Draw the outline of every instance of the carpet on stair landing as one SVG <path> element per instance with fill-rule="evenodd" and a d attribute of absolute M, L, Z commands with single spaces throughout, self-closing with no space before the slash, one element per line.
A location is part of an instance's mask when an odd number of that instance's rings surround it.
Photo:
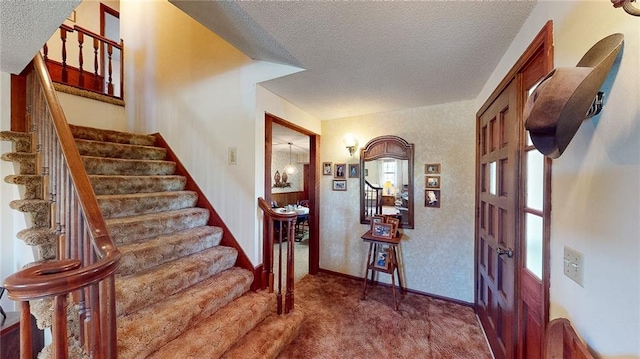
<path fill-rule="evenodd" d="M 398 311 L 393 310 L 392 288 L 380 285 L 368 286 L 366 300 L 362 300 L 362 281 L 321 273 L 314 276 L 306 276 L 296 284 L 296 304 L 305 310 L 305 318 L 298 336 L 280 355 L 279 359 L 306 358 L 404 358 L 408 359 L 425 358 L 479 359 L 492 358 L 481 329 L 472 308 L 420 295 L 408 293 L 401 297 Z"/>

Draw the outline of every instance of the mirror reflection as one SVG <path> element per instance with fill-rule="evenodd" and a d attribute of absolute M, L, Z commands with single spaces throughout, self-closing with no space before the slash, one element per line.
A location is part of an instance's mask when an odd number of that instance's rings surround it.
<path fill-rule="evenodd" d="M 361 223 L 369 223 L 369 218 L 376 214 L 394 215 L 401 220 L 401 227 L 408 228 L 413 228 L 413 145 L 396 136 L 381 136 L 370 141 L 361 151 Z"/>

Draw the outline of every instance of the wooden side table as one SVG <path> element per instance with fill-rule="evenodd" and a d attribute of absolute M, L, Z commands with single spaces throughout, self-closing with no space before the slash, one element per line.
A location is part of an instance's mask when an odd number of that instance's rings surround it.
<path fill-rule="evenodd" d="M 371 281 L 374 282 L 374 276 L 375 272 L 383 272 L 391 275 L 393 299 L 395 306 L 395 310 L 398 310 L 398 300 L 396 297 L 396 290 L 394 273 L 397 274 L 400 293 L 405 292 L 399 271 L 398 256 L 398 245 L 402 237 L 402 234 L 392 239 L 383 239 L 372 236 L 371 231 L 368 231 L 360 237 L 365 241 L 369 243 L 369 248 L 367 258 L 367 263 L 364 278 L 362 300 L 366 299 L 366 293 L 369 271 L 371 271 Z M 383 246 L 387 246 L 389 250 L 384 261 L 378 261 L 384 259 L 377 256 L 381 253 L 384 255 Z"/>

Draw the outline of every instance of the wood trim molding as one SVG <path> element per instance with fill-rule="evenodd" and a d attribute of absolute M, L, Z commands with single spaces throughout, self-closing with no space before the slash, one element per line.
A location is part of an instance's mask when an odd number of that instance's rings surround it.
<path fill-rule="evenodd" d="M 478 117 L 487 110 L 489 106 L 507 86 L 516 75 L 534 55 L 536 51 L 541 48 L 546 48 L 550 49 L 546 52 L 544 68 L 549 68 L 550 63 L 552 69 L 554 47 L 553 49 L 553 21 L 549 20 L 543 27 L 530 44 L 489 97 L 475 115 Z"/>

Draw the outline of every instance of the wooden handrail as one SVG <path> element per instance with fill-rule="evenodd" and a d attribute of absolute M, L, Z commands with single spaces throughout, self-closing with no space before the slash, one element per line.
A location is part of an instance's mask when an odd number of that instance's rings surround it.
<path fill-rule="evenodd" d="M 28 100 L 31 106 L 27 118 L 32 120 L 31 127 L 38 140 L 39 157 L 45 191 L 42 196 L 50 195 L 52 204 L 52 226 L 56 226 L 59 237 L 58 259 L 24 269 L 8 277 L 4 284 L 10 299 L 22 301 L 23 317 L 29 317 L 29 300 L 53 297 L 55 306 L 52 330 L 55 356 L 67 357 L 67 300 L 70 293 L 75 293 L 73 298 L 81 307 L 81 323 L 77 329 L 88 334 L 80 336 L 86 350 L 96 358 L 116 358 L 115 280 L 114 275 L 121 255 L 110 236 L 88 176 L 63 111 L 59 102 L 42 55 L 38 53 L 33 60 L 33 73 L 29 74 Z M 28 348 L 31 338 L 26 329 L 21 339 L 21 348 Z M 26 350 L 20 354 L 25 359 L 29 356 Z"/>
<path fill-rule="evenodd" d="M 119 49 L 122 49 L 122 44 L 116 43 L 116 42 L 112 40 L 102 36 L 84 28 L 77 25 L 74 25 L 73 29 L 84 34 L 94 38 L 100 41 L 111 45 Z"/>
<path fill-rule="evenodd" d="M 293 244 L 295 236 L 295 226 L 297 215 L 295 212 L 289 212 L 283 213 L 275 211 L 262 197 L 258 197 L 258 203 L 259 207 L 264 213 L 263 221 L 264 225 L 263 232 L 263 268 L 262 277 L 263 289 L 268 289 L 270 293 L 274 291 L 273 255 L 274 249 L 274 222 L 278 222 L 280 231 L 278 237 L 279 252 L 278 265 L 278 290 L 276 294 L 277 304 L 277 313 L 282 314 L 282 279 L 283 275 L 282 264 L 282 246 L 285 224 L 287 229 L 287 251 L 286 266 L 285 270 L 286 274 L 286 290 L 284 308 L 284 313 L 287 314 L 293 309 L 294 303 L 294 251 Z"/>

